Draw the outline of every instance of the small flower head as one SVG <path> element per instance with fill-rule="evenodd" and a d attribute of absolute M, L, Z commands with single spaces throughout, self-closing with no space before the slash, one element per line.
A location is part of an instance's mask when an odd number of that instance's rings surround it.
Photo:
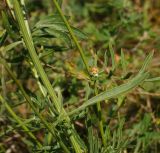
<path fill-rule="evenodd" d="M 92 67 L 90 71 L 92 73 L 90 74 L 96 77 L 98 77 L 98 75 L 99 71 L 97 67 Z"/>

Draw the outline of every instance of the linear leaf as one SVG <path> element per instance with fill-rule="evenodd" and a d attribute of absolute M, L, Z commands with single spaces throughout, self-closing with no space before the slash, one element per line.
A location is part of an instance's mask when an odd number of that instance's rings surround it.
<path fill-rule="evenodd" d="M 9 22 L 9 20 L 7 14 L 3 11 L 0 13 L 2 14 L 2 18 L 3 24 L 5 28 L 6 29 L 8 34 L 13 38 L 17 37 L 16 36 L 16 35 L 11 26 Z"/>
<path fill-rule="evenodd" d="M 0 32 L 0 46 L 2 46 L 2 45 L 5 41 L 7 37 L 7 31 L 6 30 L 2 30 L 4 31 Z"/>
<path fill-rule="evenodd" d="M 145 82 L 156 82 L 160 81 L 160 77 L 156 77 L 154 78 L 146 79 Z"/>
<path fill-rule="evenodd" d="M 69 113 L 69 115 L 73 114 L 81 110 L 85 109 L 85 108 L 98 102 L 101 101 L 117 97 L 118 96 L 128 92 L 140 84 L 145 81 L 145 80 L 148 76 L 148 73 L 146 72 L 145 71 L 151 60 L 153 55 L 153 52 L 151 52 L 146 58 L 142 66 L 142 67 L 137 75 L 138 76 L 136 76 L 128 82 L 129 83 L 123 84 L 121 85 L 111 89 L 107 91 L 105 91 L 94 97 L 85 102 L 85 103 L 78 108 Z"/>
<path fill-rule="evenodd" d="M 69 113 L 69 115 L 73 114 L 81 110 L 85 109 L 85 108 L 98 102 L 101 101 L 117 97 L 118 96 L 128 92 L 140 84 L 148 77 L 148 73 L 147 72 L 145 73 L 140 73 L 135 77 L 127 83 L 121 85 L 117 87 L 111 89 L 107 91 L 103 92 L 96 96 L 90 99 L 83 104 L 83 105 Z"/>
<path fill-rule="evenodd" d="M 18 45 L 22 43 L 22 41 L 18 41 L 16 42 L 15 42 L 4 47 L 4 52 L 6 52 L 12 49 Z"/>
<path fill-rule="evenodd" d="M 144 62 L 139 72 L 139 73 L 143 73 L 146 69 L 150 63 L 154 53 L 153 50 L 150 54 L 149 52 L 149 55 L 146 57 Z"/>
<path fill-rule="evenodd" d="M 127 63 L 125 58 L 123 50 L 121 48 L 121 58 L 120 62 L 121 60 L 121 65 L 124 73 L 125 72 L 126 72 Z"/>
<path fill-rule="evenodd" d="M 115 54 L 111 43 L 109 45 L 109 49 L 111 56 L 112 65 L 112 69 L 114 72 L 116 65 L 115 58 Z"/>
<path fill-rule="evenodd" d="M 68 30 L 66 25 L 61 18 L 60 15 L 55 14 L 53 15 L 46 16 L 44 19 L 42 19 L 35 25 L 33 29 L 33 33 L 34 35 L 39 33 L 36 32 L 36 31 L 41 29 L 43 32 L 42 28 L 43 30 L 44 28 L 50 31 L 56 31 L 57 35 L 59 33 L 57 32 L 67 34 L 68 36 Z M 74 33 L 78 38 L 82 39 L 86 39 L 88 37 L 85 34 L 76 28 L 71 26 L 72 29 Z M 67 21 L 69 18 L 70 17 L 67 17 Z M 55 35 L 53 32 L 52 35 Z M 38 36 L 37 34 L 36 36 Z"/>

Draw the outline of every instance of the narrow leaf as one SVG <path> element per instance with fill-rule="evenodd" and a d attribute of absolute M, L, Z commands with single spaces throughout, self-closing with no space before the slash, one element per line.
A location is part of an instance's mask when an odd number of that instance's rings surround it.
<path fill-rule="evenodd" d="M 2 45 L 5 41 L 7 37 L 7 31 L 5 30 L 3 30 L 1 34 L 0 32 L 0 46 L 2 46 Z"/>
<path fill-rule="evenodd" d="M 126 61 L 123 50 L 121 48 L 121 65 L 124 73 L 126 73 L 127 62 Z"/>
<path fill-rule="evenodd" d="M 154 78 L 146 79 L 145 82 L 156 82 L 160 81 L 160 77 L 156 77 Z"/>
<path fill-rule="evenodd" d="M 18 41 L 16 42 L 15 42 L 4 47 L 4 52 L 6 52 L 14 48 L 18 45 L 22 43 L 22 41 Z"/>
<path fill-rule="evenodd" d="M 144 73 L 144 72 L 150 63 L 154 53 L 153 51 L 150 53 L 149 54 L 146 58 L 143 64 L 143 65 L 140 70 L 139 73 Z"/>
<path fill-rule="evenodd" d="M 117 97 L 118 96 L 124 94 L 128 92 L 140 84 L 148 77 L 148 73 L 139 73 L 139 74 L 127 83 L 114 88 L 107 91 L 103 92 L 100 94 L 92 98 L 84 103 L 83 105 L 69 113 L 69 115 L 73 114 L 81 110 L 82 110 L 91 105 L 93 105 L 98 102 L 101 101 Z"/>
<path fill-rule="evenodd" d="M 1 12 L 2 16 L 3 25 L 7 31 L 8 34 L 13 38 L 17 37 L 16 36 L 16 35 L 11 26 L 9 22 L 9 20 L 7 14 L 3 11 Z"/>
<path fill-rule="evenodd" d="M 111 55 L 112 65 L 112 69 L 114 72 L 116 65 L 115 58 L 115 54 L 111 43 L 109 45 L 109 50 Z"/>

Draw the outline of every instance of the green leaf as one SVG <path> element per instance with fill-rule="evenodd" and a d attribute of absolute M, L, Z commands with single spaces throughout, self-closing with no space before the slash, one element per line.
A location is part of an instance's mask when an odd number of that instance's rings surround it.
<path fill-rule="evenodd" d="M 32 33 L 33 37 L 38 37 L 36 38 L 42 37 L 47 38 L 49 39 L 50 37 L 55 38 L 59 38 L 63 41 L 68 45 L 71 47 L 72 46 L 71 43 L 72 42 L 67 27 L 60 16 L 61 15 L 55 14 L 53 15 L 49 15 L 39 21 L 34 27 Z M 77 37 L 81 39 L 85 39 L 87 38 L 86 35 L 76 28 L 72 27 L 71 27 L 74 33 Z M 65 17 L 68 19 L 69 19 L 69 17 Z"/>
<path fill-rule="evenodd" d="M 148 77 L 148 73 L 147 72 L 145 73 L 140 73 L 127 83 L 121 85 L 113 88 L 107 91 L 105 91 L 94 97 L 87 101 L 82 105 L 78 108 L 69 113 L 70 114 L 68 115 L 73 114 L 81 110 L 82 110 L 91 105 L 93 105 L 98 102 L 100 101 L 107 100 L 113 98 L 115 98 L 128 92 L 140 84 Z"/>
<path fill-rule="evenodd" d="M 10 50 L 14 48 L 18 45 L 22 43 L 22 41 L 19 41 L 15 42 L 4 47 L 4 52 L 10 51 Z"/>
<path fill-rule="evenodd" d="M 34 32 L 39 29 L 47 28 L 50 29 L 50 28 L 55 30 L 63 32 L 67 32 L 68 34 L 68 30 L 65 24 L 61 18 L 58 14 L 53 14 L 55 15 L 49 15 L 47 16 L 43 19 L 42 19 L 34 26 L 33 31 Z M 72 29 L 76 36 L 77 36 L 82 39 L 86 39 L 88 37 L 85 34 L 78 29 L 72 26 Z M 68 19 L 70 18 L 68 16 L 64 16 Z"/>
<path fill-rule="evenodd" d="M 3 24 L 5 28 L 6 29 L 8 34 L 14 39 L 15 38 L 17 38 L 17 36 L 13 29 L 12 28 L 11 24 L 10 23 L 7 15 L 6 12 L 2 11 L 1 14 L 2 14 L 2 18 Z"/>
<path fill-rule="evenodd" d="M 41 26 L 47 24 L 45 23 L 49 24 L 58 23 L 63 23 L 63 22 L 59 14 L 55 14 L 53 15 L 48 15 L 43 18 L 39 21 L 37 22 L 33 29 L 33 32 L 36 28 L 40 28 Z M 69 16 L 65 16 L 67 19 L 68 21 L 69 17 Z"/>
<path fill-rule="evenodd" d="M 0 31 L 0 46 L 2 46 L 5 41 L 7 37 L 7 33 L 6 30 L 2 30 L 4 31 Z"/>
<path fill-rule="evenodd" d="M 107 51 L 105 51 L 104 58 L 104 65 L 106 68 L 108 64 L 108 60 Z"/>
<path fill-rule="evenodd" d="M 127 62 L 126 62 L 123 50 L 121 48 L 121 58 L 120 62 L 121 60 L 121 65 L 124 73 L 126 73 Z"/>
<path fill-rule="evenodd" d="M 109 50 L 111 55 L 112 67 L 112 71 L 114 71 L 116 66 L 115 58 L 115 54 L 111 43 L 109 45 Z"/>
<path fill-rule="evenodd" d="M 144 73 L 146 69 L 150 62 L 153 55 L 153 52 L 149 54 L 146 58 L 144 62 L 142 67 L 137 75 L 138 76 L 135 76 L 132 80 L 131 79 L 128 83 L 120 85 L 120 86 L 114 88 L 107 91 L 105 91 L 94 97 L 87 101 L 82 105 L 78 108 L 69 113 L 70 115 L 75 113 L 86 108 L 87 107 L 91 105 L 93 105 L 98 102 L 101 101 L 113 98 L 117 98 L 115 97 L 120 96 L 128 92 L 140 84 L 145 81 L 145 80 L 148 76 L 148 72 Z"/>
<path fill-rule="evenodd" d="M 63 41 L 70 46 L 72 46 L 71 41 L 71 40 L 68 34 L 57 30 L 53 28 L 47 28 L 43 31 L 47 32 L 47 34 L 48 34 L 55 37 L 55 38 L 59 38 Z"/>
<path fill-rule="evenodd" d="M 123 105 L 125 97 L 126 96 L 122 95 L 118 97 L 118 102 L 117 103 L 118 107 L 121 107 Z"/>
<path fill-rule="evenodd" d="M 149 54 L 146 58 L 143 64 L 143 65 L 140 70 L 139 73 L 144 73 L 144 72 L 148 66 L 152 59 L 154 52 L 153 51 L 150 53 Z"/>
<path fill-rule="evenodd" d="M 145 82 L 159 82 L 160 81 L 160 77 L 156 77 L 154 78 L 146 79 Z"/>

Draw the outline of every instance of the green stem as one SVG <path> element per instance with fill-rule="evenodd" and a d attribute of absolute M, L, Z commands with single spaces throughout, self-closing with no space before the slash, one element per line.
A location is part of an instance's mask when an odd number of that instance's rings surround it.
<path fill-rule="evenodd" d="M 3 105 L 4 103 L 4 105 L 9 113 L 10 113 L 12 117 L 16 120 L 19 125 L 21 125 L 21 127 L 25 130 L 23 131 L 27 132 L 28 135 L 36 142 L 39 147 L 42 147 L 42 145 L 37 139 L 30 131 L 23 123 L 19 118 L 8 104 L 6 100 L 3 98 L 1 94 L 0 95 L 0 100 Z"/>
<path fill-rule="evenodd" d="M 60 105 L 58 101 L 57 97 L 54 90 L 53 89 L 43 68 L 40 62 L 34 46 L 32 38 L 28 32 L 28 28 L 27 28 L 24 20 L 22 11 L 18 1 L 16 0 L 14 0 L 14 3 L 13 4 L 16 17 L 20 27 L 25 44 L 28 50 L 32 60 L 42 80 L 44 85 L 45 85 L 48 92 L 51 97 L 51 98 L 55 105 L 57 111 L 60 112 Z"/>
<path fill-rule="evenodd" d="M 21 84 L 16 78 L 16 77 L 10 69 L 8 65 L 4 59 L 0 59 L 1 64 L 2 63 L 9 74 L 15 82 L 21 91 L 27 102 L 28 102 L 35 114 L 39 117 L 41 121 L 51 134 L 55 137 L 56 137 L 60 145 L 66 153 L 70 153 L 70 152 L 63 142 L 60 140 L 59 136 L 55 133 L 53 129 L 52 130 L 53 126 L 52 128 L 41 115 L 37 110 L 30 98 L 25 91 Z"/>
<path fill-rule="evenodd" d="M 75 35 L 74 34 L 74 33 L 65 16 L 64 16 L 62 11 L 59 5 L 56 0 L 53 0 L 53 2 L 59 13 L 67 28 L 72 38 L 78 49 L 84 64 L 89 75 L 90 75 L 89 66 L 88 66 L 86 58 L 84 52 L 82 48 L 78 42 L 78 41 Z"/>
<path fill-rule="evenodd" d="M 6 97 L 6 89 L 5 76 L 5 72 L 4 67 L 5 66 L 1 65 L 1 75 L 2 75 L 1 79 L 2 89 L 3 97 Z"/>
<path fill-rule="evenodd" d="M 71 125 L 70 120 L 70 119 L 64 109 L 65 108 L 61 108 L 61 104 L 59 102 L 55 92 L 44 70 L 41 64 L 37 54 L 34 46 L 32 37 L 31 36 L 28 31 L 29 30 L 26 25 L 24 19 L 23 15 L 19 2 L 17 0 L 13 0 L 13 3 L 15 15 L 19 25 L 24 41 L 27 48 L 29 52 L 31 58 L 39 74 L 41 79 L 49 94 L 53 103 L 54 103 L 56 109 L 58 113 L 62 113 L 66 115 L 65 119 L 69 125 Z M 77 141 L 73 135 L 71 133 L 70 139 L 74 148 L 77 153 L 81 153 L 82 152 L 80 147 Z M 70 134 L 70 129 L 69 132 Z"/>
<path fill-rule="evenodd" d="M 99 122 L 99 127 L 101 135 L 102 141 L 104 146 L 106 146 L 106 141 L 103 127 L 102 114 L 101 106 L 100 102 L 97 102 L 96 106 L 97 108 L 97 114 Z M 98 94 L 98 90 L 96 84 L 96 80 L 94 84 L 94 88 L 95 96 L 99 95 Z"/>

